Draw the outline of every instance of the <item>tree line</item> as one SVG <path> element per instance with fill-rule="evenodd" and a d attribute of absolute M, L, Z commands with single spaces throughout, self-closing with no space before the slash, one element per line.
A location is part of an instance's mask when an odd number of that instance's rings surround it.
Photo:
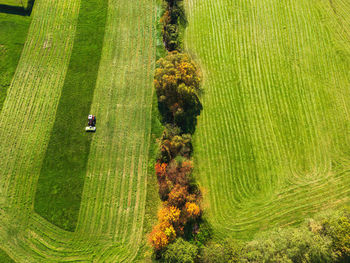
<path fill-rule="evenodd" d="M 158 100 L 158 106 L 164 128 L 159 144 L 157 162 L 154 166 L 159 188 L 159 195 L 162 201 L 162 206 L 158 213 L 158 224 L 154 226 L 149 236 L 149 242 L 153 246 L 156 259 L 165 260 L 165 253 L 170 244 L 184 241 L 180 237 L 194 241 L 200 230 L 200 222 L 202 213 L 201 202 L 201 192 L 192 174 L 193 164 L 191 157 L 193 151 L 192 142 L 192 135 L 195 129 L 196 119 L 202 109 L 199 97 L 201 92 L 200 86 L 201 80 L 199 69 L 190 56 L 182 51 L 179 31 L 184 19 L 184 13 L 181 0 L 166 0 L 165 11 L 161 19 L 164 46 L 168 52 L 166 56 L 158 60 L 154 78 L 154 85 Z"/>
<path fill-rule="evenodd" d="M 199 69 L 190 56 L 182 51 L 181 30 L 186 21 L 184 11 L 181 0 L 165 0 L 166 6 L 161 21 L 163 25 L 162 33 L 164 45 L 168 52 L 166 56 L 158 60 L 154 80 L 154 84 L 158 100 L 158 106 L 164 126 L 164 130 L 159 142 L 159 152 L 155 168 L 159 189 L 159 195 L 162 201 L 162 206 L 158 213 L 158 224 L 154 226 L 149 236 L 149 242 L 153 246 L 156 259 L 162 262 L 170 262 L 193 263 L 197 262 L 210 263 L 220 263 L 229 262 L 233 263 L 264 262 L 298 263 L 329 262 L 350 262 L 350 209 L 338 210 L 309 220 L 297 228 L 287 227 L 259 233 L 252 241 L 244 242 L 231 239 L 216 241 L 213 237 L 213 232 L 209 224 L 202 218 L 203 212 L 201 204 L 202 196 L 199 188 L 192 174 L 193 164 L 191 157 L 193 151 L 192 136 L 195 130 L 196 120 L 202 109 L 202 105 L 200 101 L 201 89 L 201 77 Z"/>
<path fill-rule="evenodd" d="M 163 257 L 163 262 L 210 263 L 341 263 L 350 262 L 350 208 L 348 207 L 341 210 L 331 211 L 307 220 L 298 227 L 289 227 L 279 228 L 264 232 L 259 233 L 252 241 L 246 242 L 242 242 L 231 239 L 222 240 L 217 242 L 210 240 L 204 244 L 197 246 L 191 242 L 179 240 L 169 246 Z"/>

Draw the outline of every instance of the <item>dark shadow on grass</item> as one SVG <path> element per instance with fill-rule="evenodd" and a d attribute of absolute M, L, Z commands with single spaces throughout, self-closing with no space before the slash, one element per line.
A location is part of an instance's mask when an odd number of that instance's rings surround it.
<path fill-rule="evenodd" d="M 25 16 L 30 16 L 34 5 L 34 1 L 36 0 L 30 0 L 28 3 L 28 7 L 26 8 L 18 6 L 5 5 L 1 4 L 0 5 L 0 13 L 4 13 L 16 15 Z"/>
<path fill-rule="evenodd" d="M 15 261 L 11 258 L 9 256 L 6 252 L 1 249 L 0 250 L 0 262 L 3 263 L 15 263 Z"/>
<path fill-rule="evenodd" d="M 78 217 L 91 142 L 93 134 L 84 132 L 95 89 L 105 32 L 105 26 L 107 14 L 108 0 L 91 0 L 81 2 L 80 10 L 74 44 L 69 65 L 56 114 L 56 118 L 38 181 L 35 202 L 35 211 L 52 223 L 68 231 L 74 231 Z M 97 133 L 99 119 L 97 115 Z"/>

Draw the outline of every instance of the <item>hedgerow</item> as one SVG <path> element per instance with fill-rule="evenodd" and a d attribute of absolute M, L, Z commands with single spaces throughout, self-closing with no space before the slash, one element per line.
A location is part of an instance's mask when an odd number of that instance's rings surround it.
<path fill-rule="evenodd" d="M 158 259 L 162 258 L 167 262 L 173 262 L 176 249 L 181 245 L 186 247 L 186 241 L 181 241 L 180 237 L 194 240 L 199 231 L 199 223 L 202 214 L 201 201 L 201 193 L 192 175 L 193 167 L 191 156 L 193 151 L 192 142 L 192 135 L 195 129 L 196 119 L 202 109 L 199 97 L 201 92 L 200 86 L 201 80 L 199 69 L 189 55 L 181 52 L 181 43 L 179 36 L 180 19 L 184 13 L 179 1 L 169 1 L 161 21 L 163 25 L 163 41 L 168 53 L 165 57 L 158 60 L 154 80 L 154 84 L 158 100 L 158 106 L 164 126 L 164 130 L 159 142 L 159 154 L 155 166 L 155 170 L 159 187 L 159 196 L 163 202 L 158 214 L 158 223 L 149 235 L 149 241 L 156 253 Z M 171 247 L 171 252 L 167 250 L 167 246 L 176 241 Z M 190 251 L 197 251 L 197 248 Z"/>
<path fill-rule="evenodd" d="M 237 262 L 244 263 L 276 262 L 291 263 L 301 263 L 305 262 L 312 263 L 327 263 L 350 262 L 350 208 L 345 208 L 344 210 L 336 211 L 330 211 L 325 214 L 316 216 L 297 227 L 290 227 L 278 228 L 259 233 L 253 240 L 245 243 L 240 243 L 234 240 L 226 240 L 219 242 L 210 242 L 202 249 L 198 258 L 198 262 L 211 263 Z"/>

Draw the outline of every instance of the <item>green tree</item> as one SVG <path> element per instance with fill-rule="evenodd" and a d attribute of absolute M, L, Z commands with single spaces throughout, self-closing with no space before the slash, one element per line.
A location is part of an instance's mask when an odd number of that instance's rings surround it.
<path fill-rule="evenodd" d="M 216 243 L 212 242 L 205 247 L 203 249 L 201 256 L 201 262 L 206 263 L 234 263 L 239 262 L 242 248 L 240 244 L 233 240 L 227 240 L 221 243 Z"/>
<path fill-rule="evenodd" d="M 255 240 L 247 244 L 244 250 L 242 262 L 270 262 L 279 263 L 277 262 L 286 263 L 304 263 L 315 262 L 319 263 L 332 261 L 331 252 L 331 241 L 327 238 L 321 236 L 312 232 L 305 227 L 294 229 L 293 228 L 279 229 L 265 233 L 260 236 Z"/>
<path fill-rule="evenodd" d="M 181 238 L 179 238 L 173 243 L 169 245 L 163 257 L 163 261 L 167 263 L 191 263 L 195 262 L 195 260 L 198 254 L 198 250 L 197 246 L 194 245 L 186 241 L 185 241 Z"/>
<path fill-rule="evenodd" d="M 333 255 L 337 261 L 342 262 L 349 262 L 350 258 L 350 211 L 348 207 L 342 211 L 331 215 L 330 214 L 329 218 L 322 220 L 322 228 L 319 232 L 325 236 L 330 238 L 332 241 L 332 245 Z"/>

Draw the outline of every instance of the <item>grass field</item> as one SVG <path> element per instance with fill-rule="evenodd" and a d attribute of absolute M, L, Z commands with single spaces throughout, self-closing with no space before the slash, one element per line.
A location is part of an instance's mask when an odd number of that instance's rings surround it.
<path fill-rule="evenodd" d="M 8 87 L 9 87 L 14 74 L 26 39 L 29 26 L 31 21 L 30 17 L 22 16 L 15 16 L 8 14 L 4 13 L 0 13 L 0 78 L 0 113 L 6 97 Z"/>
<path fill-rule="evenodd" d="M 20 7 L 27 8 L 29 4 L 32 1 L 30 0 L 0 0 L 0 5 L 6 5 Z"/>
<path fill-rule="evenodd" d="M 43 175 L 46 155 L 50 152 L 51 143 L 54 139 L 57 120 L 65 114 L 64 107 L 59 106 L 69 101 L 66 88 L 67 82 L 79 69 L 71 69 L 75 56 L 75 41 L 79 41 L 79 31 L 80 7 L 84 7 L 83 1 L 49 1 L 37 0 L 32 15 L 32 21 L 25 46 L 0 116 L 0 158 L 2 162 L 2 168 L 0 172 L 0 201 L 3 208 L 0 214 L 0 247 L 12 258 L 19 262 L 92 262 L 111 262 L 132 261 L 134 257 L 143 258 L 139 254 L 139 247 L 144 244 L 144 232 L 143 228 L 145 219 L 149 148 L 150 144 L 152 103 L 153 93 L 152 83 L 156 52 L 156 30 L 157 8 L 156 1 L 142 0 L 138 1 L 104 1 L 107 13 L 102 50 L 94 86 L 80 86 L 89 89 L 88 94 L 93 91 L 92 99 L 88 96 L 74 100 L 73 110 L 79 111 L 78 116 L 71 112 L 72 120 L 61 119 L 72 133 L 70 138 L 64 138 L 63 145 L 75 159 L 78 155 L 67 142 L 77 136 L 77 131 L 71 129 L 81 122 L 81 136 L 85 136 L 84 130 L 87 114 L 79 112 L 89 110 L 98 116 L 98 131 L 92 135 L 89 150 L 78 149 L 87 160 L 80 210 L 75 232 L 69 232 L 57 227 L 34 212 L 35 195 L 38 185 L 38 179 Z M 80 176 L 73 172 L 76 164 L 72 164 L 70 176 Z M 57 189 L 51 189 L 47 197 L 48 201 Z M 64 151 L 60 149 L 57 156 L 61 156 Z M 93 52 L 95 47 L 85 47 Z M 81 114 L 84 120 L 78 120 Z"/>
<path fill-rule="evenodd" d="M 55 123 L 53 127 L 38 181 L 35 204 L 35 211 L 49 221 L 66 230 L 74 231 L 78 216 L 87 163 L 92 135 L 82 132 L 87 124 L 87 119 L 93 98 L 103 43 L 107 13 L 108 1 L 82 1 L 80 8 L 74 44 L 59 103 L 56 113 Z"/>
<path fill-rule="evenodd" d="M 5 263 L 13 263 L 16 262 L 12 260 L 4 251 L 0 250 L 0 262 Z"/>
<path fill-rule="evenodd" d="M 250 239 L 257 231 L 279 225 L 296 224 L 314 212 L 349 202 L 350 182 L 350 129 L 350 74 L 350 2 L 343 0 L 324 1 L 308 0 L 294 1 L 284 0 L 278 1 L 190 0 L 185 2 L 189 25 L 186 31 L 186 48 L 200 63 L 204 76 L 203 112 L 199 119 L 194 141 L 196 174 L 205 194 L 206 216 L 219 237 L 229 236 L 242 239 Z"/>

